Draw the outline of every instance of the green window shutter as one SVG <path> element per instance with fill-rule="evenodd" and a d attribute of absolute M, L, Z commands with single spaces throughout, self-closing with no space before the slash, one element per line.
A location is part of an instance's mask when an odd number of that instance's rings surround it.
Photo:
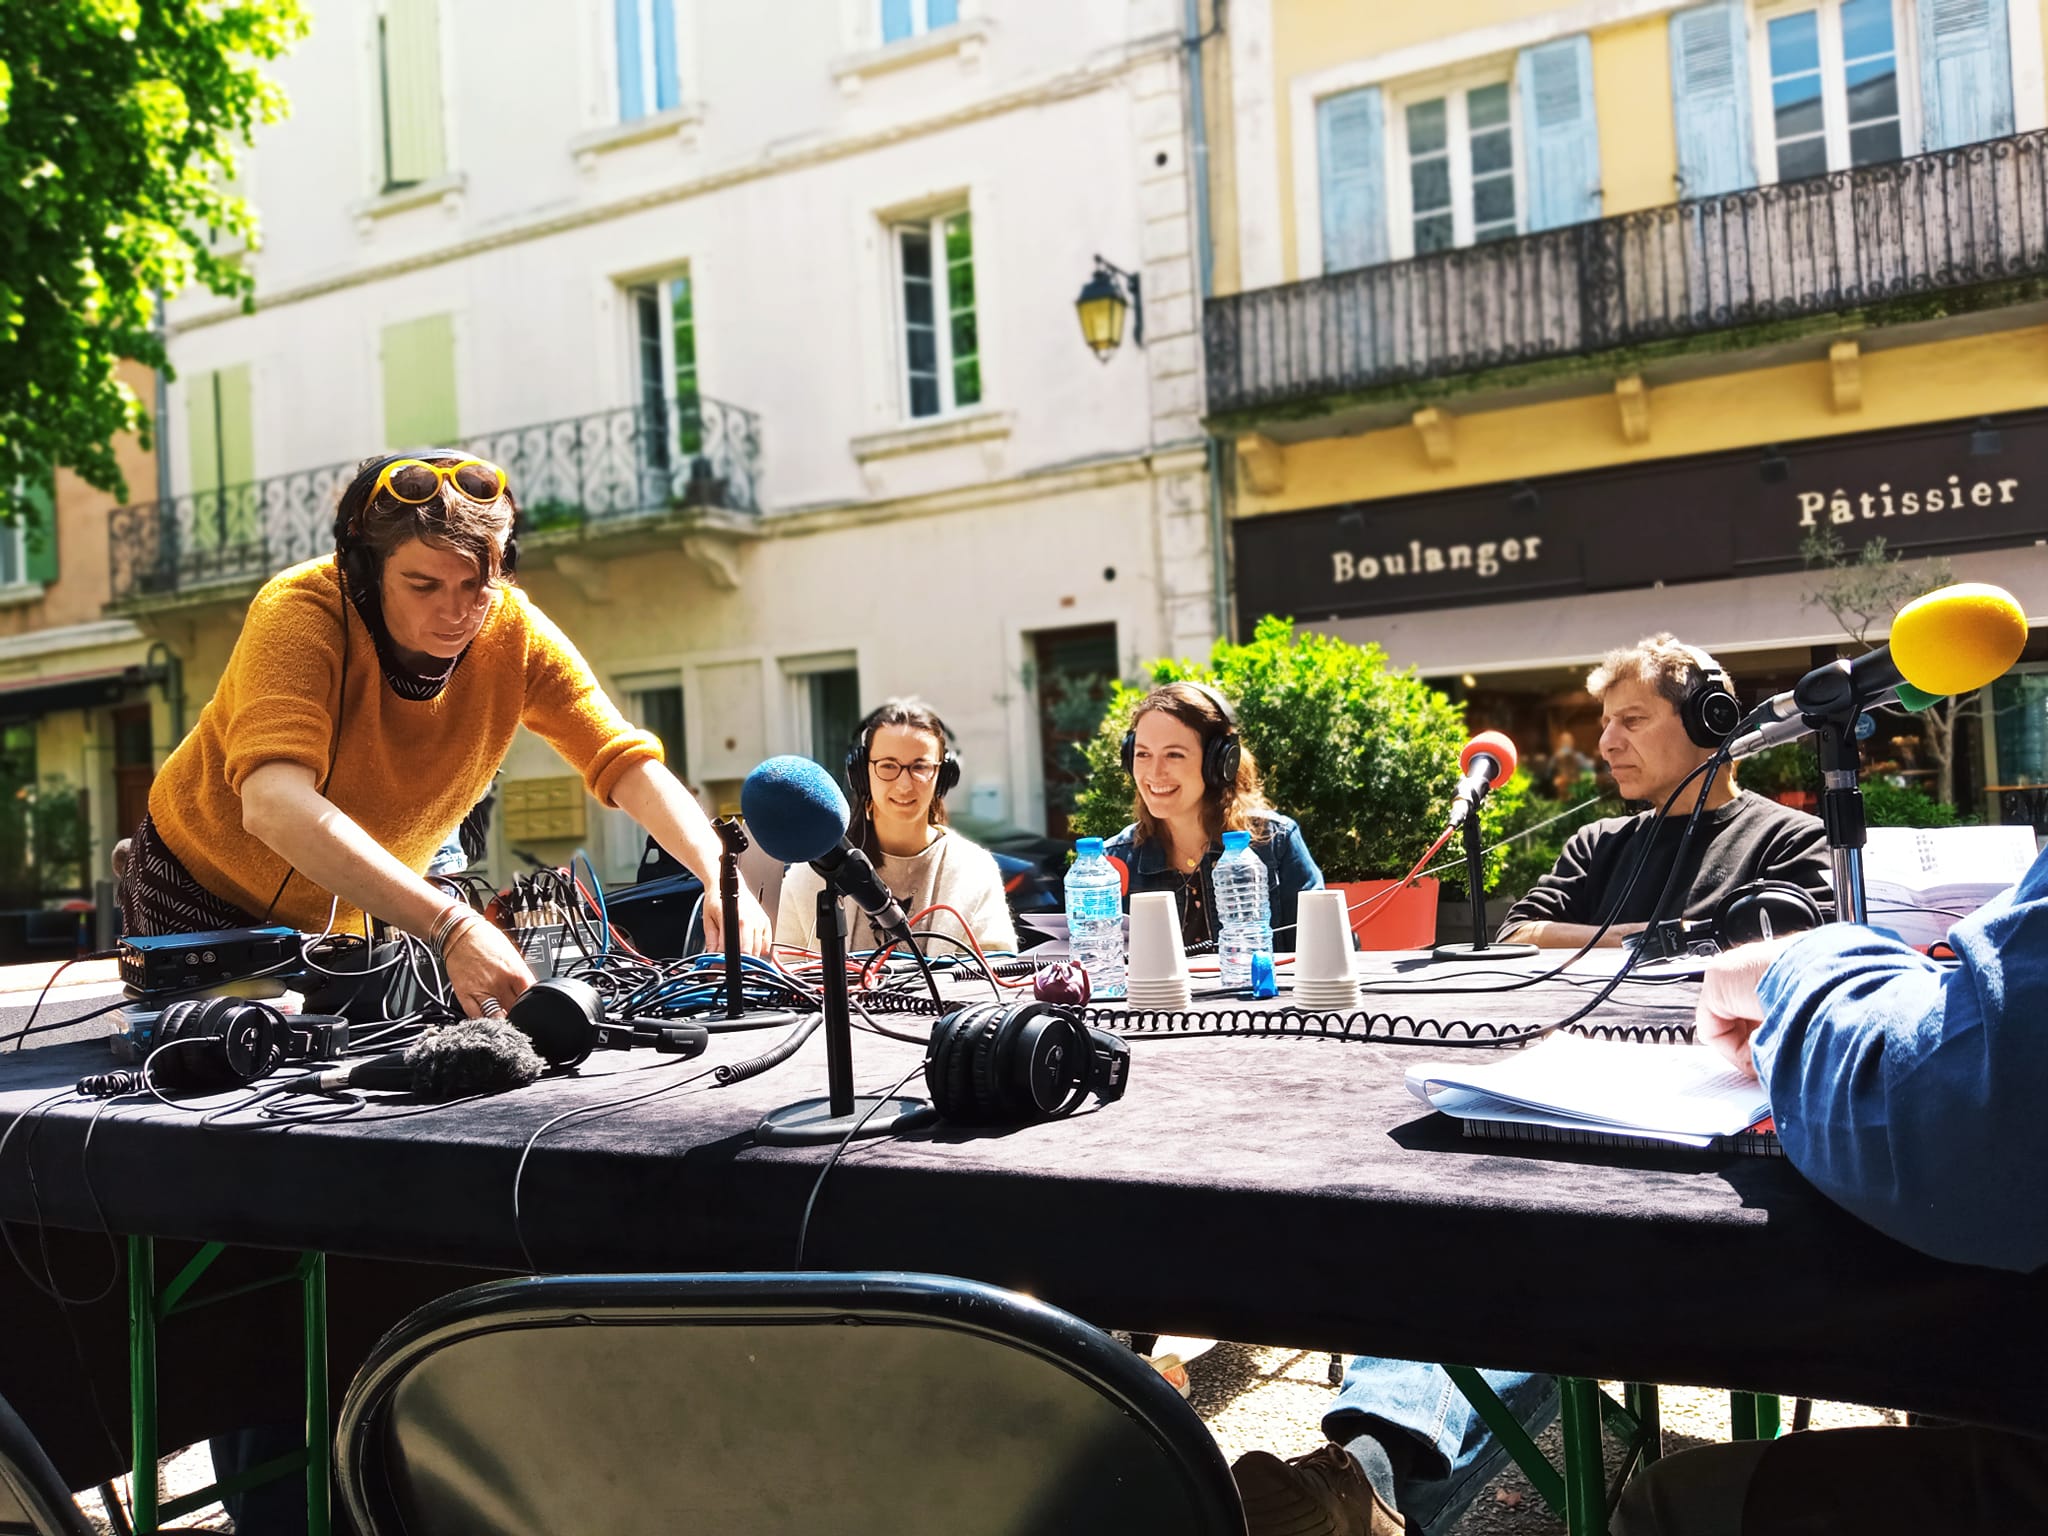
<path fill-rule="evenodd" d="M 453 316 L 443 313 L 385 327 L 380 338 L 386 445 L 394 450 L 449 444 L 458 436 L 455 374 Z"/>
<path fill-rule="evenodd" d="M 437 7 L 436 0 L 385 0 L 381 31 L 385 117 L 387 186 L 400 187 L 438 177 L 446 168 Z"/>
<path fill-rule="evenodd" d="M 25 487 L 25 498 L 33 512 L 34 521 L 25 528 L 26 548 L 25 574 L 27 581 L 49 585 L 59 576 L 58 535 L 54 488 L 54 474 L 44 479 L 32 482 Z"/>
<path fill-rule="evenodd" d="M 208 372 L 188 375 L 186 390 L 189 454 L 188 489 L 195 495 L 216 491 L 222 485 L 218 414 L 217 374 Z"/>
<path fill-rule="evenodd" d="M 189 456 L 188 487 L 193 501 L 188 536 L 192 549 L 211 550 L 222 544 L 222 462 L 219 408 L 219 374 L 211 371 L 189 375 L 186 386 Z"/>
<path fill-rule="evenodd" d="M 220 486 L 224 504 L 222 522 L 223 542 L 239 545 L 252 544 L 258 536 L 255 520 L 256 499 L 252 486 L 255 476 L 250 366 L 244 363 L 216 372 L 216 404 L 220 452 Z"/>
<path fill-rule="evenodd" d="M 953 381 L 953 406 L 966 407 L 980 402 L 981 389 L 970 214 L 962 213 L 944 221 L 947 301 Z"/>
<path fill-rule="evenodd" d="M 1323 271 L 1333 273 L 1384 263 L 1388 258 L 1388 229 L 1384 184 L 1384 105 L 1380 87 L 1369 86 L 1319 101 L 1317 115 L 1320 175 Z"/>

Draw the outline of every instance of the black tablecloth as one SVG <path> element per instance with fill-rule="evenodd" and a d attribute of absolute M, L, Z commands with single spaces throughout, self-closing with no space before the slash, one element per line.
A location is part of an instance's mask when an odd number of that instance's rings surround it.
<path fill-rule="evenodd" d="M 1833 1207 L 1781 1159 L 1490 1143 L 1469 1139 L 1406 1093 L 1403 1070 L 1446 1047 L 1182 1034 L 1137 1039 L 1128 1098 L 1061 1123 L 990 1133 L 943 1126 L 847 1151 L 819 1195 L 803 1257 L 809 1267 L 930 1270 L 991 1281 L 1047 1298 L 1103 1325 L 1652 1381 L 1804 1393 L 2048 1430 L 2038 1383 L 2048 1362 L 2048 1275 L 2023 1277 L 1936 1262 L 1897 1245 Z M 756 1053 L 775 1035 L 719 1036 L 707 1056 L 685 1064 L 637 1053 L 595 1058 L 575 1077 L 429 1111 L 384 1106 L 326 1124 L 260 1125 L 244 1115 L 209 1125 L 159 1105 L 126 1099 L 105 1112 L 82 1160 L 92 1107 L 68 1100 L 38 1116 L 32 1149 L 44 1221 L 94 1231 L 93 1194 L 113 1231 L 512 1270 L 532 1261 L 544 1270 L 785 1269 L 827 1149 L 759 1148 L 750 1134 L 764 1110 L 824 1092 L 822 1036 L 784 1066 L 733 1088 L 715 1086 L 708 1068 Z M 1513 994 L 1376 996 L 1371 1006 L 1391 1014 L 1507 1024 L 1553 1019 L 1585 999 L 1585 991 L 1554 984 Z M 0 1056 L 0 1124 L 106 1062 L 103 1047 L 78 1041 Z M 856 1032 L 856 1078 L 863 1090 L 886 1087 L 917 1064 L 916 1048 Z M 1672 1024 L 1690 1017 L 1686 992 L 1634 987 L 1596 1018 Z M 530 1135 L 560 1113 L 664 1085 L 661 1096 L 555 1126 L 532 1149 L 513 1225 L 513 1173 Z M 31 1215 L 18 1134 L 0 1162 L 0 1213 L 18 1223 Z"/>

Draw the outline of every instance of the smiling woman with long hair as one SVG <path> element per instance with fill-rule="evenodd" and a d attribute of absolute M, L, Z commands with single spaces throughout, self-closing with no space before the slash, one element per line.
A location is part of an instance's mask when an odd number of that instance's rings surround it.
<path fill-rule="evenodd" d="M 1217 938 L 1212 875 L 1224 831 L 1244 830 L 1268 872 L 1270 913 L 1278 950 L 1292 950 L 1299 892 L 1322 887 L 1324 881 L 1295 822 L 1267 803 L 1253 756 L 1240 738 L 1234 715 L 1220 693 L 1201 683 L 1180 680 L 1154 689 L 1138 705 L 1124 740 L 1125 767 L 1134 780 L 1134 822 L 1105 843 L 1105 852 L 1128 867 L 1130 893 L 1169 889 L 1176 895 L 1185 943 L 1196 943 Z"/>
<path fill-rule="evenodd" d="M 423 878 L 431 858 L 489 787 L 522 724 L 552 745 L 600 802 L 624 810 L 711 886 L 721 847 L 697 803 L 663 765 L 658 740 L 624 721 L 572 644 L 514 583 L 516 501 L 501 468 L 450 449 L 366 458 L 337 503 L 335 553 L 279 572 L 255 595 L 217 690 L 157 777 L 126 862 L 122 911 L 128 933 L 172 933 L 280 922 L 306 930 L 353 927 L 365 912 L 435 944 L 465 1013 L 509 1005 L 533 980 L 508 936 Z M 766 913 L 742 893 L 742 947 L 759 955 L 770 946 Z M 719 944 L 716 908 L 709 909 L 710 943 Z"/>
<path fill-rule="evenodd" d="M 910 917 L 931 906 L 950 907 L 914 924 L 915 931 L 941 934 L 959 942 L 971 937 L 985 951 L 1015 951 L 1016 937 L 999 870 L 991 854 L 948 826 L 945 794 L 958 783 L 960 769 L 945 724 L 930 706 L 915 698 L 888 699 L 862 721 L 845 757 L 845 773 L 854 815 L 848 839 L 867 853 Z M 777 943 L 807 950 L 816 949 L 816 898 L 824 882 L 807 864 L 792 867 L 782 886 L 776 930 Z M 850 898 L 843 898 L 852 948 L 885 944 Z"/>

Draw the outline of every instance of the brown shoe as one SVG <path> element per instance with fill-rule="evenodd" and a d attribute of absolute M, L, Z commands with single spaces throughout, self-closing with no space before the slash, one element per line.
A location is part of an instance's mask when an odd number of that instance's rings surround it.
<path fill-rule="evenodd" d="M 1341 1446 L 1328 1443 L 1311 1453 L 1285 1461 L 1263 1451 L 1248 1452 L 1237 1460 L 1232 1469 L 1244 1508 L 1249 1536 L 1400 1536 L 1407 1530 L 1404 1518 L 1383 1502 L 1355 1459 Z"/>

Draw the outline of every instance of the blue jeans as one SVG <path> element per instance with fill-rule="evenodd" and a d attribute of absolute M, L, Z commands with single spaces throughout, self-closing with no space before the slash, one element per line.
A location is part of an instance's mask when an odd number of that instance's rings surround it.
<path fill-rule="evenodd" d="M 1330 1441 L 1345 1446 L 1362 1434 L 1370 1434 L 1390 1448 L 1396 1469 L 1394 1502 L 1413 1530 L 1429 1534 L 1447 1528 L 1510 1460 L 1508 1453 L 1439 1365 L 1361 1356 L 1350 1361 L 1342 1388 L 1321 1422 Z M 1479 1373 L 1533 1438 L 1558 1412 L 1559 1390 L 1556 1378 L 1491 1370 Z"/>

